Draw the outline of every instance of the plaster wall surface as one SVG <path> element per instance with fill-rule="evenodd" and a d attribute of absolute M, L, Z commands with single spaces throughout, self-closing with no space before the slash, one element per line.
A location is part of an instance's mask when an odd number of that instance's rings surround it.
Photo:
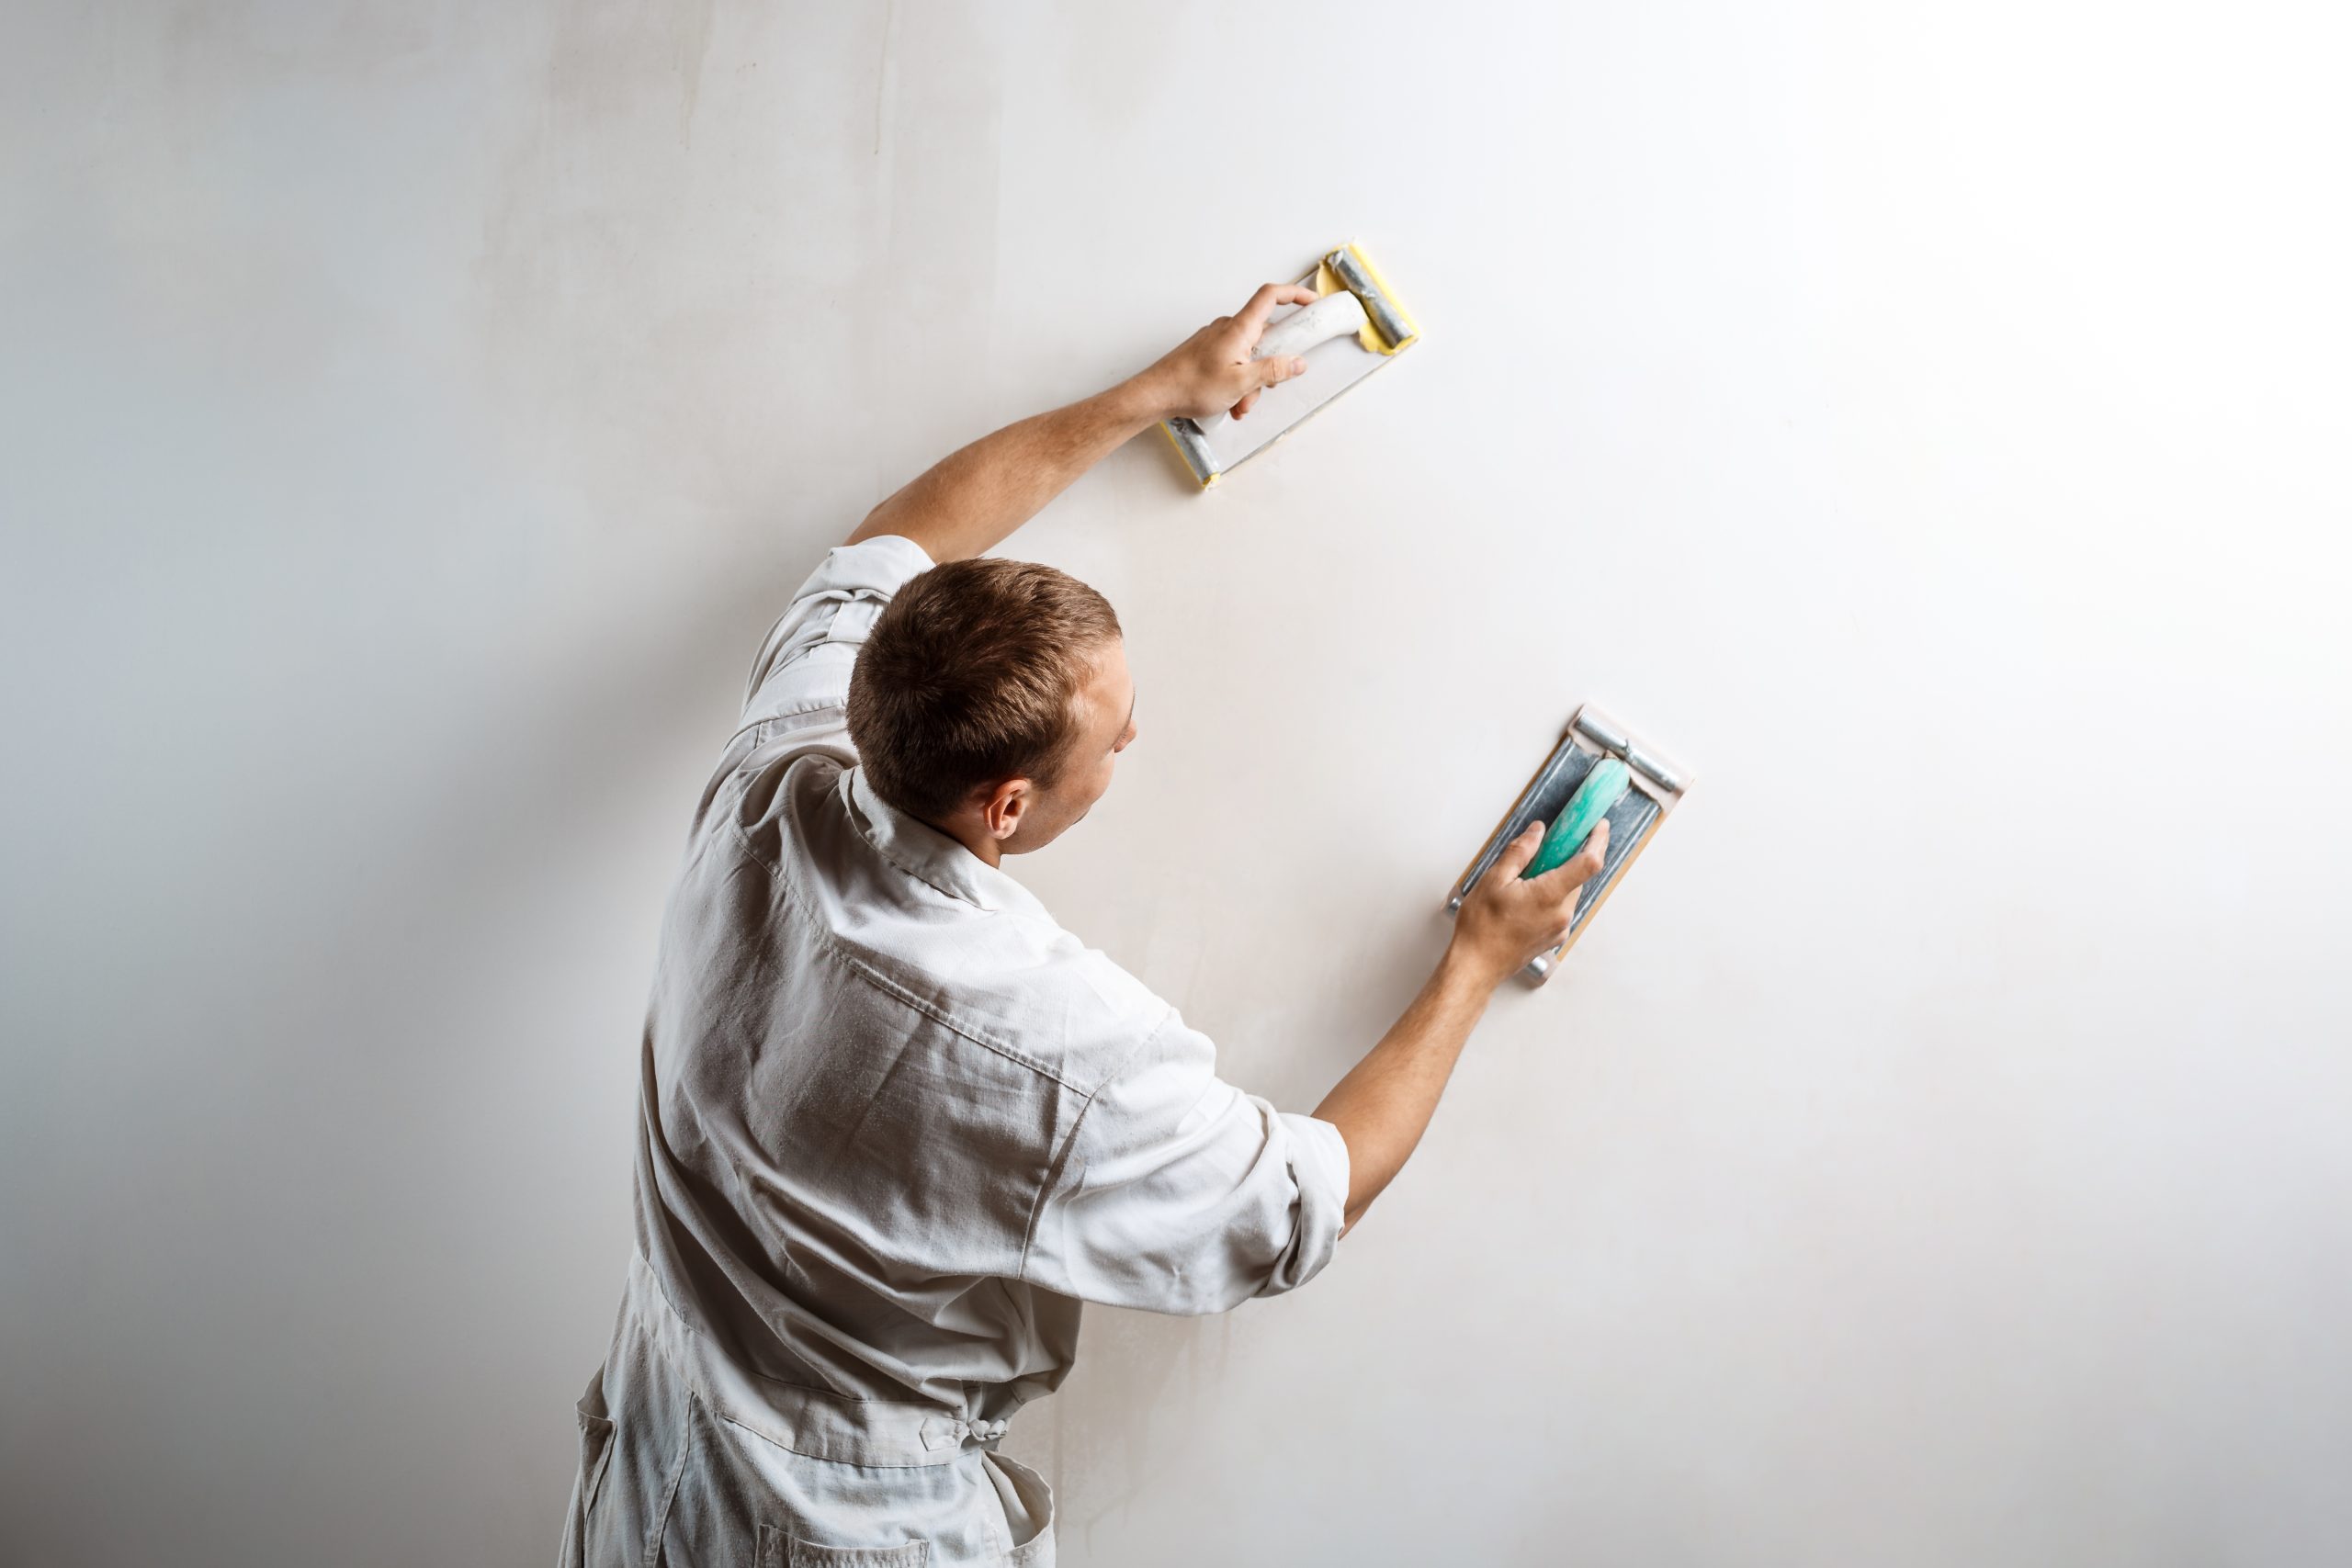
<path fill-rule="evenodd" d="M 1212 1322 L 1094 1314 L 1079 1373 L 1010 1440 L 1057 1484 L 1066 1562 L 2314 1564 L 2352 1559 L 2352 967 L 2346 961 L 2352 268 L 2341 17 L 2298 5 L 1355 5 L 31 3 L 0 18 L 0 1504 L 13 1560 L 40 1564 L 537 1564 L 552 1555 L 573 1452 L 571 1403 L 605 1343 L 624 1266 L 634 1046 L 665 886 L 758 638 L 820 553 L 926 462 L 1000 423 L 1094 389 L 1345 237 L 1369 243 L 1428 329 L 1409 357 L 1206 496 L 1153 437 L 1122 449 L 1007 546 L 1100 586 L 1128 626 L 1142 739 L 1082 829 L 1015 869 L 1057 912 L 1217 1038 L 1228 1077 L 1306 1110 L 1395 1016 L 1442 945 L 1442 895 L 1577 702 L 1597 699 L 1693 768 L 1700 783 L 1549 989 L 1498 997 L 1414 1164 L 1310 1289 Z"/>

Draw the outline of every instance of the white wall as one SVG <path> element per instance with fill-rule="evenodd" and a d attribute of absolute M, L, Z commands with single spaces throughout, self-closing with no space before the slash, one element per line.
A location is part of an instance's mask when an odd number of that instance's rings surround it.
<path fill-rule="evenodd" d="M 1550 990 L 1499 999 L 1417 1162 L 1313 1289 L 1218 1322 L 1093 1316 L 1080 1374 L 1013 1438 L 1059 1484 L 1068 1562 L 2312 1564 L 2352 1556 L 2352 1180 L 2346 584 L 2352 364 L 2342 23 L 2316 4 L 1387 6 L 362 4 L 12 6 L 0 28 L 0 569 L 6 663 L 0 1498 L 13 1556 L 40 1564 L 539 1563 L 551 1556 L 571 1457 L 571 1401 L 602 1348 L 624 1263 L 632 1052 L 661 903 L 693 799 L 781 596 L 876 499 L 956 443 L 1125 372 L 1256 284 L 1360 234 L 1426 321 L 1424 346 L 1214 495 L 1192 494 L 1157 440 L 1124 449 L 1011 545 L 1095 581 L 1129 625 L 1144 739 L 1087 827 L 1020 871 L 1055 908 L 1220 1038 L 1230 1075 L 1303 1109 L 1388 1021 L 1443 940 L 1436 901 L 1577 700 L 1598 698 L 1684 758 L 1701 783 Z"/>

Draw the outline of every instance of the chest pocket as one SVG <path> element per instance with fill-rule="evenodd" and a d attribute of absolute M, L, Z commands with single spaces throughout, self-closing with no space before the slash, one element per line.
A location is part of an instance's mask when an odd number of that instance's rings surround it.
<path fill-rule="evenodd" d="M 828 1547 L 803 1540 L 775 1526 L 761 1525 L 758 1534 L 757 1568 L 928 1568 L 929 1543 L 913 1540 L 898 1546 L 859 1548 Z"/>

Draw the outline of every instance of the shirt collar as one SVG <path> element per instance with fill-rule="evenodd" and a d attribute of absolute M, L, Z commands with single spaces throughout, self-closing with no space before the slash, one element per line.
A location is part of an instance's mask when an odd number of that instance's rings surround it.
<path fill-rule="evenodd" d="M 986 863 L 958 840 L 881 799 L 860 765 L 845 771 L 842 786 L 854 826 L 886 861 L 938 891 L 991 911 L 1015 911 L 1046 917 L 1043 907 L 1031 892 L 1007 874 Z"/>

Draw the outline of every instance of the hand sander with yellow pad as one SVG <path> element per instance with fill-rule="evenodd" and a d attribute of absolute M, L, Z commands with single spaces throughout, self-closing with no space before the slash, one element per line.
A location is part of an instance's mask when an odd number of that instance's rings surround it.
<path fill-rule="evenodd" d="M 1253 356 L 1298 355 L 1307 363 L 1305 374 L 1264 390 L 1246 417 L 1173 418 L 1161 427 L 1200 485 L 1212 486 L 1230 468 L 1263 450 L 1419 339 L 1419 327 L 1362 246 L 1352 243 L 1330 252 L 1299 283 L 1320 296 L 1312 305 L 1289 307 L 1271 320 Z"/>

